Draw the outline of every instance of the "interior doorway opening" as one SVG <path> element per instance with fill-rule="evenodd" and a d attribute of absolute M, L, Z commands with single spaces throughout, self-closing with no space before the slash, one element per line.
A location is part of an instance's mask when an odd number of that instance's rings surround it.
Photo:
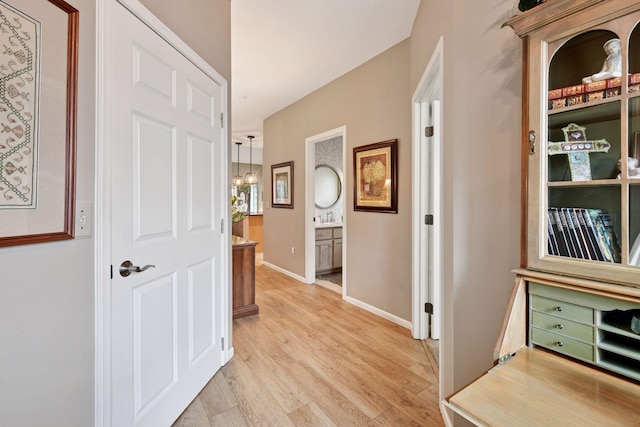
<path fill-rule="evenodd" d="M 441 37 L 427 65 L 413 97 L 413 147 L 414 159 L 412 176 L 414 188 L 412 258 L 413 256 L 413 308 L 412 331 L 414 338 L 425 340 L 425 348 L 432 353 L 437 364 L 440 380 L 439 398 L 443 397 L 442 377 L 445 361 L 441 356 L 446 337 L 441 335 L 442 324 L 443 288 L 442 272 L 443 268 L 442 247 L 443 218 L 442 213 L 442 174 L 443 152 L 442 118 L 443 80 L 443 38 Z"/>
<path fill-rule="evenodd" d="M 305 211 L 306 215 L 306 267 L 305 278 L 307 283 L 320 285 L 346 296 L 346 255 L 345 174 L 346 126 L 306 138 L 306 179 L 307 185 Z"/>

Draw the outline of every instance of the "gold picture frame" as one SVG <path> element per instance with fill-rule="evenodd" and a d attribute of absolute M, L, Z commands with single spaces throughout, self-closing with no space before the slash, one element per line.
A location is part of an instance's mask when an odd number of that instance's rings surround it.
<path fill-rule="evenodd" d="M 397 171 L 397 139 L 377 143 L 359 147 L 353 148 L 354 170 L 354 211 L 390 213 L 398 213 L 398 199 L 397 192 L 398 188 Z"/>

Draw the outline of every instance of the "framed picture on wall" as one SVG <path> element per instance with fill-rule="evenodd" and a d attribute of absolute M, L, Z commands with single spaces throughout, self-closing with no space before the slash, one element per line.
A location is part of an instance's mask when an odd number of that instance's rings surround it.
<path fill-rule="evenodd" d="M 75 153 L 78 32 L 79 12 L 63 0 L 36 1 L 7 0 L 0 2 L 0 21 L 3 27 L 0 36 L 0 107 L 0 247 L 69 239 L 74 238 Z"/>
<path fill-rule="evenodd" d="M 271 166 L 272 178 L 272 207 L 283 208 L 293 208 L 293 197 L 294 183 L 293 178 L 294 166 L 293 161 L 276 164 Z"/>
<path fill-rule="evenodd" d="M 396 139 L 354 148 L 354 211 L 360 211 L 390 213 L 397 213 L 398 198 L 397 193 L 397 139 Z"/>

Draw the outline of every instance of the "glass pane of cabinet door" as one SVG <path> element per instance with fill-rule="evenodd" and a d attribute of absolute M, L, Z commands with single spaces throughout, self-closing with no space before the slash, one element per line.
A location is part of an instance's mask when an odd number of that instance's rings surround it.
<path fill-rule="evenodd" d="M 640 284 L 638 276 L 640 261 L 640 61 L 640 13 L 636 12 L 569 36 L 555 29 L 557 36 L 548 29 L 534 36 L 530 53 L 531 97 L 530 108 L 540 107 L 540 115 L 535 111 L 528 115 L 532 132 L 537 131 L 538 145 L 529 162 L 529 243 L 528 267 L 576 276 L 623 283 Z"/>
<path fill-rule="evenodd" d="M 629 38 L 629 49 L 628 60 L 629 64 L 627 81 L 628 85 L 627 91 L 629 95 L 628 104 L 628 131 L 627 136 L 628 152 L 627 165 L 624 176 L 629 180 L 629 192 L 628 215 L 629 222 L 628 231 L 628 263 L 632 266 L 640 266 L 640 50 L 640 27 L 637 23 Z"/>

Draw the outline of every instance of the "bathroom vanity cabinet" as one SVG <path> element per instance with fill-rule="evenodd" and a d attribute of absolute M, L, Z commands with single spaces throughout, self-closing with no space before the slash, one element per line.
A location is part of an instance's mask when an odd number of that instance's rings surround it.
<path fill-rule="evenodd" d="M 320 274 L 340 271 L 342 267 L 342 226 L 338 227 L 326 227 L 316 228 L 315 237 L 315 248 L 316 274 Z"/>

